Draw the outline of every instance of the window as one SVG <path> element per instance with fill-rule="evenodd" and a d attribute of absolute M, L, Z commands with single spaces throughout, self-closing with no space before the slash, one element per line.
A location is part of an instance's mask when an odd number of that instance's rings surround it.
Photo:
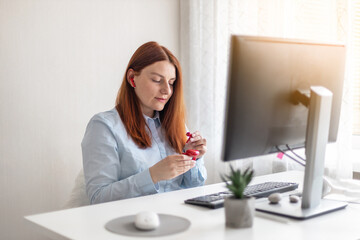
<path fill-rule="evenodd" d="M 350 8 L 350 16 L 351 20 L 350 23 L 352 24 L 350 34 L 351 54 L 350 58 L 352 63 L 352 70 L 351 76 L 353 91 L 353 135 L 360 135 L 360 0 L 352 0 Z M 357 141 L 355 139 L 354 143 Z"/>

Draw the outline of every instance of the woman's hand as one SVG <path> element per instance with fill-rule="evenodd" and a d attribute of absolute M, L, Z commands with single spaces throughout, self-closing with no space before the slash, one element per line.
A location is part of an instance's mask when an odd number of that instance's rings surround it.
<path fill-rule="evenodd" d="M 178 154 L 180 155 L 171 155 L 163 159 L 151 167 L 149 169 L 152 179 L 155 184 L 160 181 L 164 180 L 168 180 L 178 176 L 186 172 L 195 166 L 196 162 L 192 160 L 191 161 L 191 157 L 184 155 Z"/>
<path fill-rule="evenodd" d="M 200 132 L 196 131 L 197 132 L 191 133 L 191 137 L 188 143 L 185 144 L 185 148 L 184 149 L 185 151 L 189 149 L 194 149 L 199 151 L 199 155 L 196 157 L 198 158 L 202 157 L 206 152 L 207 150 L 206 143 L 206 139 L 201 136 Z"/>

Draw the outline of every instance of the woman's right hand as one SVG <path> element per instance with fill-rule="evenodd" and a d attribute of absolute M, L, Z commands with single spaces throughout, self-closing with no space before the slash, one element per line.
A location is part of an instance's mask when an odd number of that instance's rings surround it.
<path fill-rule="evenodd" d="M 171 155 L 163 159 L 151 167 L 149 169 L 152 179 L 155 184 L 160 181 L 164 180 L 168 180 L 178 176 L 186 172 L 196 165 L 196 161 L 193 161 L 191 157 L 186 155 L 179 154 L 177 155 Z"/>

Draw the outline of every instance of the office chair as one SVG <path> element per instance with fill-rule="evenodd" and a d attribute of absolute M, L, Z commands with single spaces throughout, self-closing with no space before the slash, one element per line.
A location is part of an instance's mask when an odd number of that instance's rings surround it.
<path fill-rule="evenodd" d="M 86 187 L 83 168 L 81 169 L 77 176 L 75 180 L 74 186 L 67 202 L 64 206 L 64 208 L 72 208 L 90 205 L 90 202 L 88 197 L 86 193 Z"/>

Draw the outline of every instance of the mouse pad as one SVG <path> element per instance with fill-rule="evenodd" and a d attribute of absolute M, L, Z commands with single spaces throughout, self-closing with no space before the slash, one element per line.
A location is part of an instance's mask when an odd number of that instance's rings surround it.
<path fill-rule="evenodd" d="M 105 224 L 105 228 L 110 231 L 118 234 L 130 236 L 147 237 L 153 237 L 164 236 L 182 232 L 186 230 L 191 226 L 191 222 L 185 218 L 172 215 L 163 214 L 159 214 L 160 226 L 153 230 L 140 230 L 135 227 L 134 223 L 135 215 L 126 216 L 117 218 L 112 220 Z"/>

